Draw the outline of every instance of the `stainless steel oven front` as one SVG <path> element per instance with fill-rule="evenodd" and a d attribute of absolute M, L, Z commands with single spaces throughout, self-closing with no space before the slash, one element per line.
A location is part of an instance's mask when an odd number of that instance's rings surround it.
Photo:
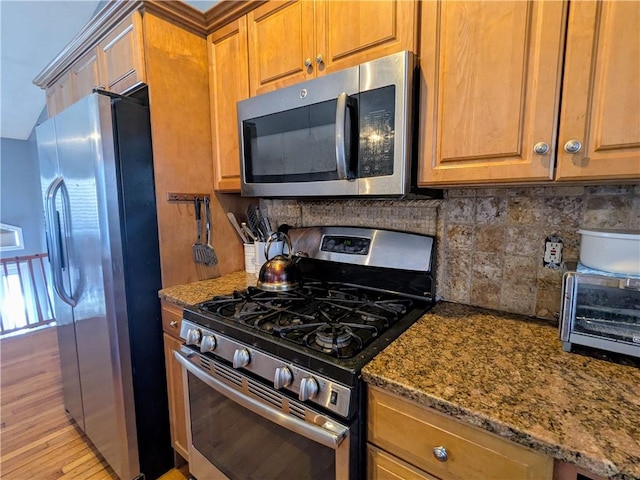
<path fill-rule="evenodd" d="M 184 346 L 173 354 L 183 367 L 190 473 L 198 480 L 223 479 L 315 479 L 319 480 L 353 478 L 357 454 L 352 433 L 359 420 L 339 421 L 300 402 L 234 368 L 188 347 Z"/>

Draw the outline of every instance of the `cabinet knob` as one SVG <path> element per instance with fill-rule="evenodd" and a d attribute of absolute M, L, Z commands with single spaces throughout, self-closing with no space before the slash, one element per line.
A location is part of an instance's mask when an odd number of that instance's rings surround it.
<path fill-rule="evenodd" d="M 312 66 L 312 60 L 310 58 L 306 58 L 304 62 L 304 66 L 307 67 L 307 68 Z"/>
<path fill-rule="evenodd" d="M 535 144 L 533 149 L 536 154 L 543 155 L 549 152 L 549 145 L 545 142 L 539 142 Z"/>
<path fill-rule="evenodd" d="M 446 462 L 448 459 L 448 454 L 445 447 L 443 446 L 438 446 L 433 448 L 433 454 L 436 459 L 441 462 Z"/>
<path fill-rule="evenodd" d="M 319 55 L 316 56 L 315 60 L 318 65 L 322 64 L 324 61 L 323 56 L 319 54 Z"/>
<path fill-rule="evenodd" d="M 576 140 L 570 140 L 565 143 L 564 148 L 565 152 L 573 154 L 579 152 L 582 148 L 582 144 L 580 141 Z"/>
<path fill-rule="evenodd" d="M 176 320 L 172 320 L 171 322 L 170 320 L 169 326 L 173 328 L 176 328 L 178 324 L 178 321 Z"/>

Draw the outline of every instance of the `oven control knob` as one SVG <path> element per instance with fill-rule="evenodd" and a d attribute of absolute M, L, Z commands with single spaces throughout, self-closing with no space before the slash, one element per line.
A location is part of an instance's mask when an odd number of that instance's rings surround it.
<path fill-rule="evenodd" d="M 217 345 L 216 338 L 212 335 L 208 335 L 203 337 L 201 341 L 200 350 L 202 353 L 209 352 L 213 351 L 216 347 Z"/>
<path fill-rule="evenodd" d="M 314 378 L 310 377 L 306 377 L 301 380 L 300 384 L 299 399 L 302 401 L 313 399 L 317 394 L 319 390 L 319 387 L 317 382 Z"/>
<path fill-rule="evenodd" d="M 293 376 L 289 368 L 285 367 L 276 368 L 274 378 L 274 389 L 280 389 L 289 386 L 293 380 Z"/>
<path fill-rule="evenodd" d="M 197 344 L 200 340 L 202 336 L 202 334 L 200 330 L 196 328 L 192 329 L 187 330 L 186 338 L 186 343 L 189 344 L 193 345 Z"/>
<path fill-rule="evenodd" d="M 250 356 L 249 351 L 245 348 L 241 349 L 235 350 L 233 357 L 233 368 L 241 368 L 247 366 L 250 362 Z"/>

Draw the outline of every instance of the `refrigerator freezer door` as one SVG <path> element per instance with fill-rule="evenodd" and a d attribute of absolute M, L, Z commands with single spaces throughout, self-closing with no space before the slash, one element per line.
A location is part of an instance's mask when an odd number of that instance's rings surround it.
<path fill-rule="evenodd" d="M 84 418 L 76 342 L 76 334 L 72 307 L 55 294 L 53 298 L 56 321 L 56 328 L 58 340 L 64 402 L 67 411 L 81 429 L 85 430 Z M 59 169 L 57 151 L 55 119 L 51 119 L 38 126 L 36 130 L 40 163 L 41 184 L 44 198 L 55 180 L 59 177 Z M 53 236 L 58 234 L 55 224 L 56 219 L 45 215 L 45 228 L 47 232 L 47 245 L 51 243 Z M 68 269 L 61 272 L 65 288 L 69 287 Z M 55 206 L 57 211 L 63 207 L 59 204 Z M 49 257 L 52 264 L 56 259 Z"/>
<path fill-rule="evenodd" d="M 114 292 L 124 292 L 122 281 L 122 254 L 118 215 L 118 193 L 115 180 L 113 130 L 110 98 L 93 94 L 81 100 L 55 117 L 60 173 L 65 182 L 71 215 L 70 229 L 68 241 L 71 245 L 68 261 L 73 295 L 77 303 L 74 314 L 79 370 L 81 382 L 86 434 L 121 479 L 135 478 L 140 470 L 137 454 L 137 441 L 135 433 L 135 415 L 132 396 L 130 355 L 127 331 L 117 331 L 115 304 L 126 310 L 124 298 L 114 299 Z"/>

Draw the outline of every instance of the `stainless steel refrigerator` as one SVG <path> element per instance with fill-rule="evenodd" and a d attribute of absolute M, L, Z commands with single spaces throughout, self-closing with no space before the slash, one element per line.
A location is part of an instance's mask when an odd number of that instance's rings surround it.
<path fill-rule="evenodd" d="M 136 100 L 95 93 L 84 98 L 36 128 L 45 211 L 45 227 L 55 293 L 54 306 L 59 344 L 65 406 L 71 416 L 121 479 L 156 478 L 172 467 L 173 455 L 170 439 L 160 307 L 157 293 L 161 286 L 152 151 L 148 108 Z"/>

